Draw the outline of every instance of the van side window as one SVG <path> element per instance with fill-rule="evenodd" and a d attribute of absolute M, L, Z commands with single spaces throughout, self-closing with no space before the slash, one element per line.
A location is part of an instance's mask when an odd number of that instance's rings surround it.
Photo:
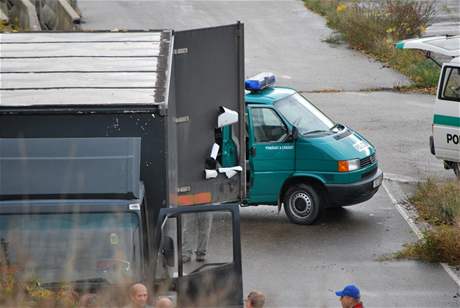
<path fill-rule="evenodd" d="M 254 136 L 255 142 L 279 142 L 285 139 L 287 135 L 288 130 L 280 118 L 272 109 L 266 108 L 252 108 L 252 120 L 254 132 Z"/>
<path fill-rule="evenodd" d="M 444 87 L 441 95 L 441 99 L 460 101 L 460 68 L 450 67 L 446 67 L 444 73 Z"/>

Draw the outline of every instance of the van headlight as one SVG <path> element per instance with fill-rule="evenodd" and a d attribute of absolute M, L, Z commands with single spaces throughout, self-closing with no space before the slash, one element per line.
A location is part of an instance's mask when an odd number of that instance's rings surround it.
<path fill-rule="evenodd" d="M 348 160 L 338 161 L 338 171 L 341 172 L 347 172 L 357 170 L 360 168 L 360 159 L 351 159 L 353 160 Z"/>

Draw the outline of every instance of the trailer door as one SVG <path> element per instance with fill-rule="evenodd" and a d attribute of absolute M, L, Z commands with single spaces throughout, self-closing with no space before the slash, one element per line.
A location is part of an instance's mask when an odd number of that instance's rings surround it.
<path fill-rule="evenodd" d="M 243 303 L 239 215 L 239 208 L 237 204 L 227 205 L 201 206 L 170 208 L 161 208 L 155 236 L 157 245 L 154 252 L 155 292 L 157 296 L 174 293 L 179 307 L 241 307 Z"/>
<path fill-rule="evenodd" d="M 204 176 L 205 169 L 216 169 L 206 165 L 206 161 L 209 157 L 214 143 L 218 143 L 216 135 L 217 121 L 221 111 L 220 107 L 225 107 L 239 113 L 239 122 L 232 125 L 233 139 L 238 150 L 239 158 L 235 165 L 244 168 L 245 164 L 245 149 L 243 125 L 244 121 L 244 51 L 243 24 L 237 24 L 212 28 L 180 31 L 174 33 L 174 47 L 173 76 L 175 99 L 175 106 L 168 106 L 168 116 L 175 112 L 175 128 L 177 132 L 177 187 L 178 199 L 172 199 L 171 204 L 176 201 L 180 205 L 186 205 L 231 202 L 237 202 L 245 197 L 245 170 L 230 178 L 223 173 L 219 173 L 217 177 L 206 180 Z"/>

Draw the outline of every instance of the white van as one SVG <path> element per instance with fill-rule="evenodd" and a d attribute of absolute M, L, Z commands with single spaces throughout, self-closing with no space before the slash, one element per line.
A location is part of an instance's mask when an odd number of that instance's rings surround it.
<path fill-rule="evenodd" d="M 442 36 L 405 40 L 397 43 L 395 48 L 406 49 L 417 49 L 425 51 L 427 55 L 431 58 L 431 53 L 442 55 L 453 58 L 448 62 L 443 63 L 440 76 L 434 110 L 432 130 L 432 136 L 430 136 L 430 143 L 431 153 L 439 159 L 443 160 L 445 169 L 452 169 L 460 180 L 460 35 L 456 36 Z"/>

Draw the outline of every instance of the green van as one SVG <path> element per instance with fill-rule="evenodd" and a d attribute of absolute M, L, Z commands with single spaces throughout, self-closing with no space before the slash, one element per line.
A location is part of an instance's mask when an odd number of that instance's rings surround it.
<path fill-rule="evenodd" d="M 329 207 L 337 207 L 351 205 L 363 202 L 371 198 L 377 191 L 382 183 L 383 173 L 378 167 L 375 147 L 361 135 L 347 126 L 337 123 L 330 119 L 298 92 L 290 88 L 274 86 L 275 76 L 269 73 L 261 73 L 245 81 L 246 91 L 245 95 L 247 126 L 248 196 L 246 201 L 248 205 L 283 205 L 290 222 L 300 224 L 312 224 L 320 215 L 322 209 Z"/>

